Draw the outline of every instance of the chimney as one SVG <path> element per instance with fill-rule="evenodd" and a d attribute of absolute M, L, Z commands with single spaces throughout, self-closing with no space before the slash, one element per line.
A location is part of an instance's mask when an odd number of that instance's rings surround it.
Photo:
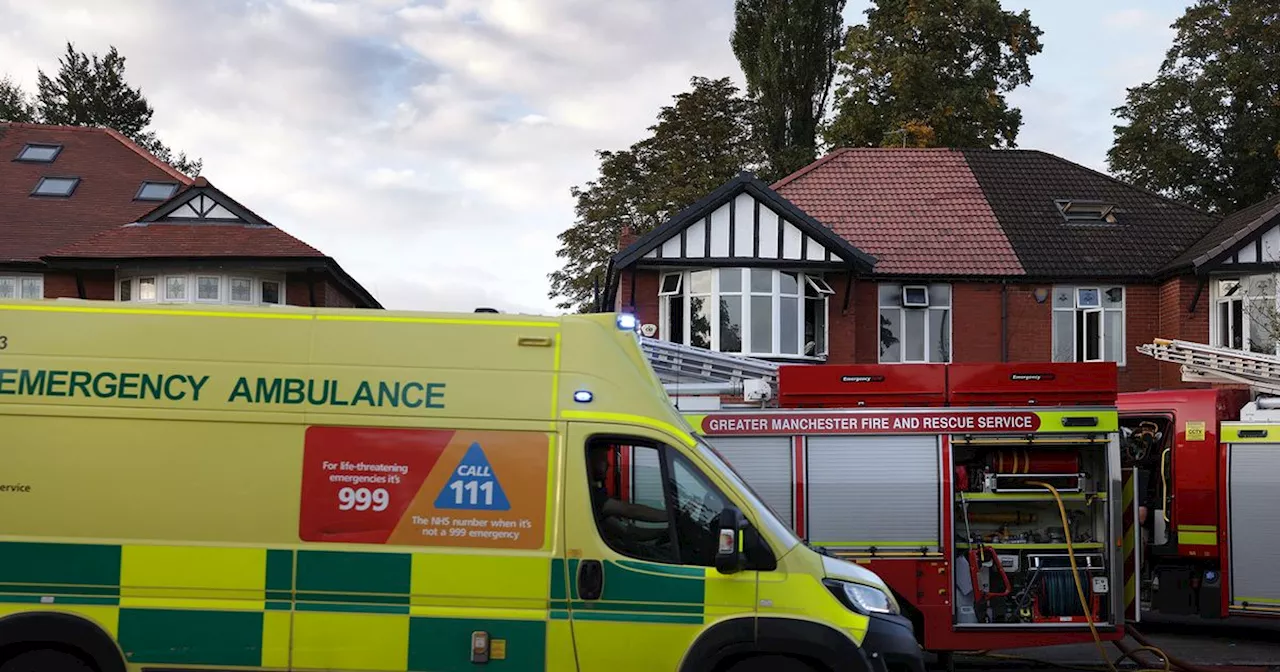
<path fill-rule="evenodd" d="M 624 224 L 621 228 L 618 243 L 618 250 L 620 251 L 625 249 L 635 242 L 639 238 L 634 233 L 632 229 L 629 225 Z"/>

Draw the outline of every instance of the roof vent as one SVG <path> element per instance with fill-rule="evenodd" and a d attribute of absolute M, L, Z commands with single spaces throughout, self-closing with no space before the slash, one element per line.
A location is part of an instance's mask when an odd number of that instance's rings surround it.
<path fill-rule="evenodd" d="M 1060 213 L 1069 222 L 1097 222 L 1116 223 L 1115 210 L 1117 206 L 1113 203 L 1096 200 L 1058 199 L 1054 201 Z"/>

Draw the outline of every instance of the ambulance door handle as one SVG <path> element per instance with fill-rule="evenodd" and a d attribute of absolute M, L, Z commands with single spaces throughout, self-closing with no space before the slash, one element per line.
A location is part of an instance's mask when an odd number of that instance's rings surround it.
<path fill-rule="evenodd" d="M 603 575 L 601 562 L 597 560 L 584 560 L 579 564 L 577 581 L 579 598 L 586 601 L 600 600 L 603 586 Z"/>

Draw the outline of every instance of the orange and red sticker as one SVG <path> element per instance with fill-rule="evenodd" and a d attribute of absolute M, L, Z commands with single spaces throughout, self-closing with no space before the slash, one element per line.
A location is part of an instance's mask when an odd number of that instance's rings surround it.
<path fill-rule="evenodd" d="M 302 541 L 313 542 L 522 549 L 539 549 L 544 541 L 550 435 L 536 432 L 312 427 L 306 433 L 299 532 Z"/>

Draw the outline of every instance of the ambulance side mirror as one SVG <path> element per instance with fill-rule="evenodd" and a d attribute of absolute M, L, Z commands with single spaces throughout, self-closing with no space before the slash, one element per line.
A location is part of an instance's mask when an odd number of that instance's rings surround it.
<path fill-rule="evenodd" d="M 732 574 L 742 571 L 747 563 L 743 542 L 743 529 L 745 525 L 745 519 L 740 511 L 736 507 L 726 506 L 718 517 L 717 526 L 719 530 L 717 550 L 715 561 L 716 569 L 722 574 Z"/>

